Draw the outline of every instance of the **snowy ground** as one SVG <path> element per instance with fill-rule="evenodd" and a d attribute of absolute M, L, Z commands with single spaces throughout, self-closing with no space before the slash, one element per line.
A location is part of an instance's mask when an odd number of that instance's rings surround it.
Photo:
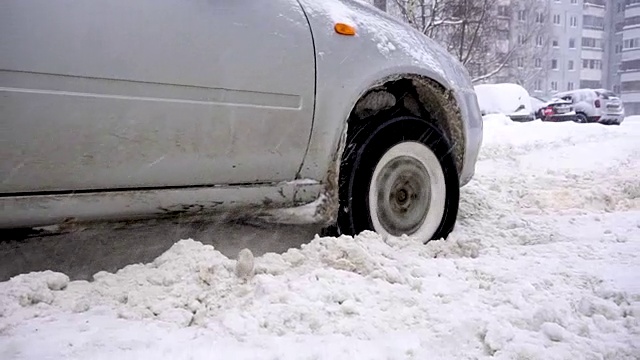
<path fill-rule="evenodd" d="M 235 262 L 210 247 L 191 240 L 181 241 L 150 264 L 129 266 L 115 273 L 97 273 L 93 282 L 69 281 L 65 275 L 51 272 L 24 274 L 0 284 L 0 359 L 344 359 L 475 359 L 492 357 L 506 359 L 640 359 L 640 119 L 629 119 L 620 127 L 566 123 L 513 123 L 499 115 L 486 118 L 485 141 L 474 181 L 464 188 L 458 227 L 449 240 L 422 245 L 410 239 L 385 241 L 371 232 L 352 238 L 317 238 L 301 248 L 255 258 L 257 275 L 247 283 L 234 276 Z"/>

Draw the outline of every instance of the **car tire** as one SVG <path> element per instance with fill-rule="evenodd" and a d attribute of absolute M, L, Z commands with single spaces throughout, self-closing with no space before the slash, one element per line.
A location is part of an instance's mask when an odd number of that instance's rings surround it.
<path fill-rule="evenodd" d="M 459 202 L 459 180 L 451 144 L 439 129 L 431 123 L 417 117 L 403 116 L 384 119 L 370 119 L 365 125 L 350 131 L 340 170 L 340 210 L 338 216 L 338 229 L 341 234 L 355 235 L 366 230 L 372 230 L 384 236 L 413 236 L 425 242 L 432 239 L 446 238 L 455 225 Z"/>
<path fill-rule="evenodd" d="M 587 123 L 588 121 L 588 119 L 586 115 L 582 113 L 577 113 L 576 116 L 576 122 L 579 123 Z"/>

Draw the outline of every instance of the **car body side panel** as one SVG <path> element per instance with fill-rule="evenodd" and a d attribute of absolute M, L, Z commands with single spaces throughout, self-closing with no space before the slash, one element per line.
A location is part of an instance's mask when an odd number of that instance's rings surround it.
<path fill-rule="evenodd" d="M 413 31 L 372 8 L 355 1 L 335 1 L 300 0 L 311 24 L 316 49 L 318 82 L 317 87 L 315 121 L 308 153 L 303 165 L 301 174 L 303 178 L 323 179 L 331 169 L 349 114 L 360 96 L 382 80 L 408 74 L 427 77 L 454 91 L 462 115 L 465 120 L 463 132 L 466 138 L 466 150 L 460 184 L 466 184 L 474 173 L 475 163 L 482 138 L 482 119 L 477 103 L 476 96 L 465 69 L 443 49 L 425 36 Z M 338 22 L 355 25 L 357 33 L 354 37 L 338 35 L 334 30 L 334 26 Z"/>
<path fill-rule="evenodd" d="M 0 2 L 0 150 L 2 156 L 0 194 L 63 191 L 171 187 L 228 184 L 270 183 L 294 179 L 303 160 L 312 126 L 314 101 L 315 63 L 311 33 L 303 12 L 296 0 L 245 1 L 233 0 L 113 0 L 91 1 L 69 0 L 8 0 Z"/>

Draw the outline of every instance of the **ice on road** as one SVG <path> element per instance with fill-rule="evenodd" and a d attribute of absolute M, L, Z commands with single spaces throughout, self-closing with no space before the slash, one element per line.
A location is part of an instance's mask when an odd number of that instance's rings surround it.
<path fill-rule="evenodd" d="M 97 272 L 92 282 L 70 280 L 63 274 L 51 272 L 24 274 L 0 284 L 0 359 L 379 359 L 640 359 L 640 121 L 628 118 L 620 127 L 569 123 L 513 123 L 501 115 L 485 117 L 485 139 L 474 180 L 463 189 L 457 228 L 448 240 L 422 244 L 412 239 L 383 239 L 368 231 L 356 237 L 316 238 L 300 249 L 254 257 L 254 277 L 240 279 L 235 275 L 236 262 L 196 240 L 182 240 L 151 263 L 127 266 L 116 273 Z"/>

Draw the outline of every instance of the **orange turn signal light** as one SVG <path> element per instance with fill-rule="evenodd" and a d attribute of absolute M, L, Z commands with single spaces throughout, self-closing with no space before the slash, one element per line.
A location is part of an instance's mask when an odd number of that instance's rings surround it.
<path fill-rule="evenodd" d="M 356 34 L 356 30 L 353 26 L 343 23 L 336 23 L 334 27 L 336 33 L 343 35 L 349 36 L 353 36 Z"/>

